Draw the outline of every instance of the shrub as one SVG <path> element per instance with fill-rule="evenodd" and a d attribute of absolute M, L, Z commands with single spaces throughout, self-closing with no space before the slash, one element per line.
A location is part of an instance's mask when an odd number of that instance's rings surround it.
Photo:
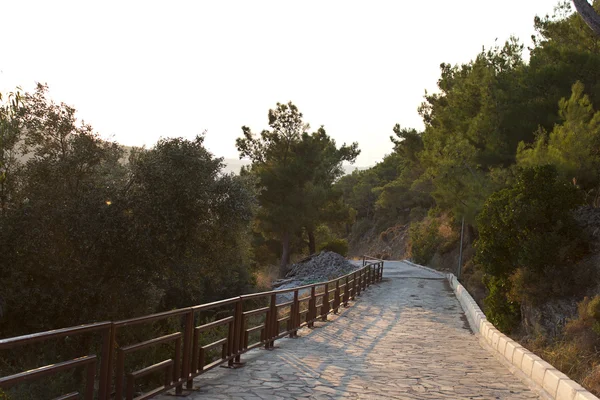
<path fill-rule="evenodd" d="M 598 295 L 592 298 L 586 297 L 578 304 L 578 318 L 571 321 L 566 325 L 565 333 L 568 337 L 577 338 L 578 343 L 587 350 L 592 350 L 599 344 L 600 338 L 600 297 Z M 587 340 L 582 340 L 582 336 L 587 336 Z"/>
<path fill-rule="evenodd" d="M 426 265 L 431 260 L 440 244 L 441 239 L 438 234 L 439 224 L 438 220 L 426 219 L 425 221 L 418 223 L 411 223 L 409 230 L 409 234 L 411 246 L 411 252 L 413 260 L 418 264 Z"/>
<path fill-rule="evenodd" d="M 484 300 L 484 304 L 487 317 L 494 326 L 504 332 L 510 332 L 519 324 L 521 315 L 519 303 L 510 300 L 509 294 L 511 290 L 510 282 L 506 280 L 493 277 L 489 277 L 483 280 L 490 293 Z"/>
<path fill-rule="evenodd" d="M 587 251 L 571 211 L 582 202 L 581 193 L 571 184 L 559 181 L 554 167 L 548 165 L 520 170 L 513 186 L 490 195 L 477 219 L 479 238 L 475 244 L 476 250 L 475 260 L 489 277 L 486 281 L 490 293 L 485 303 L 488 312 L 505 327 L 513 326 L 517 303 L 524 302 L 535 305 L 549 296 L 555 297 L 568 294 L 577 289 L 576 274 L 571 271 L 571 267 Z"/>
<path fill-rule="evenodd" d="M 416 206 L 418 207 L 414 207 L 410 210 L 409 219 L 411 221 L 417 221 L 421 220 L 427 216 L 427 209 L 424 208 L 420 206 Z"/>
<path fill-rule="evenodd" d="M 349 248 L 348 243 L 345 239 L 334 239 L 329 241 L 322 244 L 319 248 L 322 251 L 331 251 L 339 254 L 345 257 L 347 256 Z"/>

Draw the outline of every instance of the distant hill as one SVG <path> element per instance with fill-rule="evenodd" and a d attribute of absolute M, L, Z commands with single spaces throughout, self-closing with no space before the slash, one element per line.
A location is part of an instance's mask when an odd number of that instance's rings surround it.
<path fill-rule="evenodd" d="M 250 160 L 243 160 L 227 158 L 225 157 L 223 161 L 225 165 L 224 171 L 228 173 L 233 173 L 238 174 L 242 166 L 246 166 L 250 165 Z M 355 170 L 365 170 L 371 167 L 361 167 L 344 163 L 343 167 L 346 174 L 350 174 Z"/>
<path fill-rule="evenodd" d="M 243 160 L 232 158 L 224 158 L 223 161 L 225 165 L 224 172 L 229 173 L 239 174 L 241 167 L 250 165 L 250 160 Z M 121 147 L 124 149 L 124 153 L 120 160 L 121 164 L 127 164 L 129 160 L 129 155 L 134 146 L 126 146 L 122 145 Z M 355 169 L 362 171 L 372 167 L 361 167 L 344 163 L 343 167 L 346 174 L 351 174 Z M 17 157 L 20 162 L 25 163 L 32 157 L 32 153 L 22 154 Z"/>

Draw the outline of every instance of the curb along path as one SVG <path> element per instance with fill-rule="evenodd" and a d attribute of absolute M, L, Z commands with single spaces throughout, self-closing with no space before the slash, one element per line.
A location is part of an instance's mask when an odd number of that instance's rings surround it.
<path fill-rule="evenodd" d="M 384 281 L 369 288 L 352 306 L 326 323 L 318 322 L 313 330 L 305 329 L 299 331 L 299 338 L 279 340 L 274 351 L 258 349 L 250 352 L 244 357 L 245 367 L 237 369 L 215 369 L 195 379 L 194 386 L 198 389 L 189 395 L 187 399 L 240 399 L 245 400 L 302 398 L 315 399 L 537 399 L 538 395 L 525 386 L 486 350 L 480 347 L 478 337 L 472 334 L 460 305 L 444 277 L 402 262 L 385 262 Z M 170 395 L 160 399 L 173 399 Z"/>

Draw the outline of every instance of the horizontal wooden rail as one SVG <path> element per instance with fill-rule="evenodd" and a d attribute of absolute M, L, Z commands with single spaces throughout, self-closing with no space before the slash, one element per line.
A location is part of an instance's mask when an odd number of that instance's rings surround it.
<path fill-rule="evenodd" d="M 80 367 L 85 367 L 86 371 L 86 377 L 84 397 L 85 400 L 93 400 L 94 392 L 94 381 L 97 356 L 84 356 L 76 359 L 42 367 L 32 370 L 5 377 L 0 378 L 0 388 L 9 388 L 16 385 L 41 378 L 46 376 L 51 375 L 67 370 Z M 72 393 L 60 397 L 66 397 L 68 398 L 74 394 Z"/>
<path fill-rule="evenodd" d="M 79 400 L 80 396 L 79 392 L 73 392 L 68 394 L 67 394 L 54 399 L 55 400 Z"/>
<path fill-rule="evenodd" d="M 82 367 L 86 368 L 86 374 L 84 399 L 119 400 L 133 398 L 134 387 L 137 380 L 153 373 L 164 372 L 164 379 L 161 386 L 149 389 L 138 399 L 148 399 L 175 387 L 177 395 L 182 395 L 184 383 L 188 390 L 192 388 L 193 378 L 223 364 L 232 368 L 242 365 L 241 356 L 246 352 L 258 347 L 273 349 L 276 340 L 286 336 L 297 337 L 298 330 L 303 327 L 313 327 L 316 320 L 326 321 L 329 314 L 338 313 L 341 306 L 345 307 L 371 284 L 381 281 L 383 273 L 383 261 L 365 255 L 359 269 L 341 277 L 328 281 L 293 288 L 250 294 L 200 305 L 113 322 L 101 322 L 0 340 L 0 350 L 17 350 L 22 346 L 86 334 L 101 336 L 101 354 L 88 355 L 0 378 L 0 389 L 5 389 L 65 370 Z M 172 352 L 170 358 L 145 366 L 126 366 L 125 356 L 130 353 L 151 347 L 166 345 Z M 156 336 L 132 342 L 137 335 L 125 335 L 124 328 L 138 332 L 155 332 Z M 79 392 L 72 392 L 58 398 L 64 400 L 80 398 Z M 100 362 L 99 372 L 95 373 L 98 358 Z M 219 317 L 211 321 L 210 315 Z M 164 331 L 168 325 L 172 331 Z"/>

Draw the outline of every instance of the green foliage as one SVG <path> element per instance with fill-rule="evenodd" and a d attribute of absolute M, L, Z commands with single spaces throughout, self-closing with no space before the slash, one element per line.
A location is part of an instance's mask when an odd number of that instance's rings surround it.
<path fill-rule="evenodd" d="M 118 144 L 104 140 L 89 126 L 77 121 L 75 108 L 48 100 L 46 87 L 40 85 L 35 92 L 22 94 L 19 102 L 1 106 L 0 127 L 3 139 L 14 133 L 19 140 L 1 140 L 3 207 L 0 216 L 0 337 L 7 337 L 104 320 L 117 320 L 211 301 L 248 291 L 251 282 L 248 270 L 252 253 L 247 233 L 253 217 L 255 197 L 250 178 L 222 174 L 222 161 L 204 149 L 203 135 L 191 140 L 178 138 L 161 140 L 150 150 L 136 149 L 131 152 L 129 163 L 125 162 L 124 151 Z M 17 372 L 85 354 L 97 354 L 96 344 L 87 336 L 82 341 L 77 337 L 21 350 L 18 354 L 2 355 L 2 369 Z M 64 387 L 77 387 L 82 380 L 78 373 L 67 373 L 50 384 L 26 388 L 13 398 L 39 398 L 40 389 L 52 393 Z M 156 325 L 146 330 L 136 329 L 136 339 L 141 339 L 169 327 Z M 121 344 L 132 338 L 122 333 Z"/>
<path fill-rule="evenodd" d="M 483 280 L 489 292 L 487 296 L 484 300 L 485 309 L 487 318 L 499 329 L 503 332 L 510 332 L 517 327 L 520 322 L 521 317 L 520 310 L 520 304 L 510 298 L 511 286 L 510 280 L 489 276 Z"/>
<path fill-rule="evenodd" d="M 347 240 L 343 239 L 333 239 L 320 245 L 319 248 L 320 251 L 329 251 L 337 253 L 345 257 L 348 253 L 348 249 L 349 249 Z"/>
<path fill-rule="evenodd" d="M 589 97 L 584 94 L 584 86 L 580 81 L 573 85 L 571 98 L 567 99 L 562 99 L 559 104 L 559 114 L 564 123 L 556 125 L 549 135 L 542 130 L 532 145 L 527 145 L 523 142 L 520 143 L 517 153 L 518 164 L 522 166 L 532 166 L 550 164 L 555 166 L 561 178 L 565 180 L 572 180 L 588 193 L 594 192 L 592 197 L 595 201 L 598 196 L 598 188 L 600 184 L 600 155 L 598 151 L 600 144 L 600 112 L 595 112 Z"/>
<path fill-rule="evenodd" d="M 348 220 L 349 209 L 344 205 L 334 206 L 342 193 L 332 189 L 333 183 L 343 174 L 342 161 L 354 162 L 359 153 L 357 144 L 344 145 L 337 149 L 335 141 L 328 136 L 322 126 L 314 133 L 308 133 L 309 126 L 303 122 L 302 116 L 297 107 L 291 103 L 285 104 L 278 103 L 276 109 L 269 111 L 269 125 L 272 129 L 263 131 L 259 136 L 254 135 L 248 127 L 243 127 L 243 137 L 236 140 L 240 156 L 249 158 L 252 162 L 249 173 L 257 179 L 259 208 L 257 218 L 260 230 L 279 239 L 282 243 L 281 270 L 285 273 L 291 252 L 292 235 L 305 229 L 309 237 L 310 251 L 314 252 L 314 231 L 318 225 L 328 220 Z"/>
<path fill-rule="evenodd" d="M 570 1 L 562 0 L 553 16 L 537 17 L 534 22 L 536 33 L 528 61 L 522 58 L 523 46 L 514 38 L 476 54 L 472 61 L 459 65 L 441 64 L 437 92 L 427 94 L 419 110 L 425 126 L 423 133 L 394 127 L 393 152 L 372 168 L 343 177 L 337 184 L 347 205 L 356 211 L 355 223 L 346 230 L 351 248 L 377 234 L 384 243 L 387 239 L 386 227 L 409 223 L 413 258 L 420 263 L 428 263 L 435 253 L 455 249 L 456 224 L 446 224 L 438 215 L 450 215 L 457 219 L 465 216 L 467 240 L 478 239 L 475 260 L 462 260 L 476 271 L 470 278 L 483 280 L 487 289 L 485 304 L 488 317 L 500 328 L 508 332 L 519 325 L 522 309 L 529 309 L 552 298 L 574 295 L 594 281 L 594 268 L 578 263 L 589 250 L 572 217 L 572 209 L 585 202 L 597 208 L 600 204 L 600 112 L 596 111 L 600 102 L 600 40 L 573 11 Z M 565 339 L 564 348 L 551 348 L 558 362 L 589 380 L 600 394 L 600 367 L 581 361 L 580 356 L 595 361 L 597 350 L 580 351 L 578 341 L 599 346 L 592 323 L 573 341 Z M 600 10 L 600 0 L 593 0 L 594 9 Z"/>
<path fill-rule="evenodd" d="M 132 158 L 131 165 L 133 182 L 127 204 L 127 213 L 146 233 L 153 263 L 168 267 L 162 276 L 160 285 L 166 291 L 163 303 L 170 308 L 187 306 L 208 299 L 216 299 L 243 291 L 249 280 L 247 272 L 249 252 L 248 226 L 253 217 L 254 198 L 247 178 L 229 175 L 219 175 L 223 165 L 220 158 L 215 158 L 204 148 L 202 135 L 191 141 L 178 138 L 160 140 L 153 149 L 141 152 Z M 215 269 L 222 273 L 216 274 Z"/>
<path fill-rule="evenodd" d="M 500 277 L 508 277 L 520 266 L 540 272 L 549 267 L 557 266 L 568 260 L 560 252 L 562 245 L 577 243 L 579 238 L 578 229 L 570 212 L 581 203 L 581 193 L 572 185 L 558 180 L 555 168 L 551 166 L 541 166 L 522 170 L 513 186 L 495 193 L 489 198 L 477 221 L 479 230 L 479 240 L 477 244 L 477 259 L 484 268 L 487 273 Z"/>
<path fill-rule="evenodd" d="M 571 2 L 562 0 L 556 10 L 553 16 L 544 18 L 536 17 L 534 24 L 537 33 L 531 55 L 529 76 L 526 82 L 529 91 L 539 99 L 536 103 L 530 101 L 529 105 L 542 115 L 542 110 L 546 110 L 546 117 L 539 122 L 549 131 L 558 119 L 555 113 L 555 106 L 560 99 L 568 96 L 572 85 L 579 80 L 589 90 L 591 101 L 596 104 L 600 99 L 600 39 L 588 28 L 580 17 L 573 11 Z M 597 10 L 600 6 L 599 0 L 594 0 L 594 4 Z"/>
<path fill-rule="evenodd" d="M 397 124 L 393 130 L 395 135 L 390 138 L 394 146 L 394 152 L 384 157 L 383 161 L 371 169 L 363 171 L 356 171 L 340 179 L 336 186 L 341 191 L 344 202 L 356 211 L 356 225 L 366 226 L 371 220 L 371 225 L 375 227 L 375 231 L 379 232 L 399 223 L 405 223 L 411 220 L 411 215 L 421 215 L 413 213 L 414 209 L 424 209 L 432 206 L 432 200 L 425 185 L 417 181 L 423 171 L 418 156 L 423 147 L 421 134 L 413 129 L 403 129 Z M 350 237 L 351 242 L 358 241 L 367 230 L 359 227 L 352 227 Z"/>
<path fill-rule="evenodd" d="M 510 308 L 509 302 L 525 302 L 532 304 L 550 296 L 559 296 L 564 295 L 575 289 L 574 275 L 570 269 L 585 253 L 586 249 L 571 211 L 582 202 L 581 193 L 571 184 L 559 181 L 555 167 L 545 166 L 524 169 L 518 175 L 515 183 L 510 187 L 495 193 L 489 198 L 477 220 L 479 238 L 476 243 L 476 262 L 480 264 L 486 274 L 494 278 L 487 281 L 490 295 L 487 300 L 492 308 L 493 318 L 512 320 L 508 315 L 500 316 Z M 508 305 L 501 305 L 503 297 Z"/>
<path fill-rule="evenodd" d="M 600 295 L 597 295 L 591 298 L 586 296 L 578 305 L 578 317 L 569 323 L 566 328 L 566 334 L 572 338 L 582 334 L 588 334 L 595 333 L 592 337 L 600 344 Z M 596 343 L 581 343 L 585 348 L 581 350 L 593 350 Z"/>
<path fill-rule="evenodd" d="M 17 173 L 18 165 L 18 161 L 15 153 L 21 137 L 20 130 L 21 122 L 17 115 L 21 112 L 21 93 L 17 91 L 16 93 L 10 93 L 4 97 L 0 92 L 0 215 L 4 216 L 6 213 L 10 197 L 14 194 L 16 181 L 13 176 Z"/>
<path fill-rule="evenodd" d="M 423 221 L 411 223 L 409 230 L 412 258 L 416 264 L 427 265 L 433 257 L 442 240 L 439 237 L 438 232 L 440 225 L 438 220 L 434 219 L 427 219 Z"/>
<path fill-rule="evenodd" d="M 459 66 L 441 64 L 441 77 L 437 84 L 441 92 L 428 96 L 419 110 L 427 127 L 423 135 L 424 149 L 420 155 L 421 161 L 426 171 L 420 179 L 431 183 L 431 194 L 439 206 L 458 215 L 466 217 L 468 222 L 473 222 L 484 201 L 494 188 L 486 175 L 490 168 L 510 165 L 514 160 L 515 151 L 519 140 L 530 140 L 537 123 L 522 116 L 523 91 L 519 82 L 525 70 L 521 55 L 523 47 L 512 37 L 503 47 L 497 46 L 487 51 L 483 50 L 472 62 Z"/>

